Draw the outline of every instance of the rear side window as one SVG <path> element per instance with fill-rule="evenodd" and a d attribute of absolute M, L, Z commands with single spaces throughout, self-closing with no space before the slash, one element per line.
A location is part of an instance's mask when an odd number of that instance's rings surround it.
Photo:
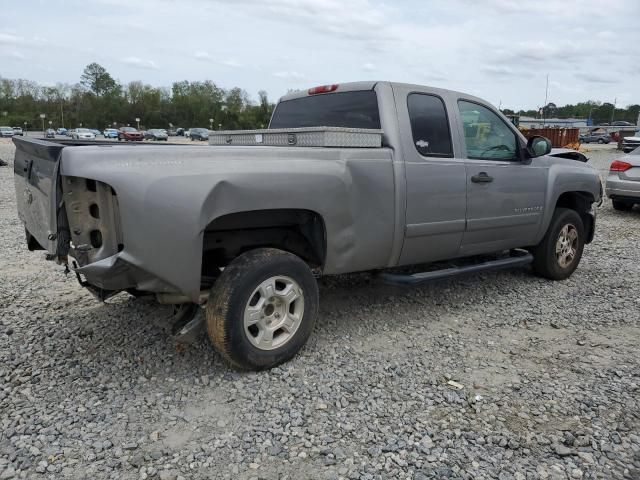
<path fill-rule="evenodd" d="M 280 102 L 275 109 L 269 128 L 282 128 L 317 127 L 321 126 L 336 127 L 380 129 L 380 122 L 377 98 L 375 91 L 370 90 L 314 95 Z"/>
<path fill-rule="evenodd" d="M 451 136 L 448 119 L 443 101 L 438 97 L 432 95 L 415 93 L 408 95 L 408 109 L 414 145 L 420 154 L 424 156 L 453 157 Z"/>

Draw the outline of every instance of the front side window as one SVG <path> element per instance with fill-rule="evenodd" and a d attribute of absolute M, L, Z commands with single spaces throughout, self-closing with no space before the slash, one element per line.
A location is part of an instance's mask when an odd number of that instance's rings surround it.
<path fill-rule="evenodd" d="M 515 134 L 499 116 L 484 106 L 471 102 L 460 100 L 458 102 L 462 123 L 468 158 L 496 160 L 514 160 L 518 158 L 517 147 L 517 139 Z"/>
<path fill-rule="evenodd" d="M 408 95 L 407 103 L 414 145 L 420 154 L 424 156 L 429 156 L 452 157 L 453 155 L 451 138 L 446 110 L 443 101 L 438 97 L 431 95 L 417 93 Z"/>

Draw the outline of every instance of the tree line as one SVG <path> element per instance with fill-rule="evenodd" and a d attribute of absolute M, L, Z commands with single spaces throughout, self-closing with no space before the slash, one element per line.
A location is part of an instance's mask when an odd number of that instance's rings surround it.
<path fill-rule="evenodd" d="M 252 101 L 246 91 L 239 88 L 223 89 L 211 81 L 176 81 L 169 88 L 152 86 L 139 81 L 122 84 L 113 78 L 104 67 L 94 62 L 85 68 L 79 82 L 75 84 L 58 83 L 54 86 L 42 86 L 30 80 L 0 78 L 0 124 L 8 126 L 26 126 L 30 129 L 42 130 L 41 114 L 45 115 L 45 126 L 72 128 L 81 127 L 101 129 L 128 125 L 137 126 L 136 118 L 140 119 L 140 128 L 210 127 L 228 129 L 263 128 L 267 126 L 274 106 L 268 99 L 266 92 L 260 90 L 258 102 Z"/>
<path fill-rule="evenodd" d="M 611 103 L 603 102 L 590 101 L 580 102 L 574 105 L 569 104 L 564 106 L 559 107 L 554 103 L 550 103 L 538 110 L 523 110 L 515 111 L 508 109 L 501 110 L 506 114 L 525 116 L 536 118 L 577 118 L 592 119 L 592 125 L 597 125 L 614 121 L 627 121 L 636 124 L 640 110 L 640 105 L 634 104 L 627 106 L 627 108 L 620 108 Z"/>
<path fill-rule="evenodd" d="M 246 92 L 240 88 L 224 89 L 219 87 L 212 81 L 176 81 L 169 88 L 152 86 L 139 81 L 122 84 L 112 77 L 105 68 L 95 62 L 86 67 L 78 83 L 74 84 L 59 83 L 54 86 L 42 86 L 30 80 L 0 78 L 0 124 L 8 126 L 26 126 L 30 129 L 42 129 L 41 114 L 45 115 L 45 126 L 73 128 L 81 126 L 100 129 L 128 125 L 137 126 L 136 118 L 140 119 L 140 128 L 203 127 L 233 129 L 263 128 L 267 126 L 274 106 L 268 99 L 266 92 L 260 90 L 258 102 L 252 101 Z M 551 102 L 539 110 L 518 110 L 502 109 L 503 113 L 534 117 L 591 118 L 594 125 L 620 120 L 636 123 L 640 109 L 640 105 L 635 104 L 622 109 L 606 102 L 587 101 L 560 107 Z"/>

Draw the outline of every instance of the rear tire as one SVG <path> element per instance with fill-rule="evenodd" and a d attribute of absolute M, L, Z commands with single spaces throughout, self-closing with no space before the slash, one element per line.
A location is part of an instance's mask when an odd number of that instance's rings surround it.
<path fill-rule="evenodd" d="M 634 204 L 620 200 L 612 200 L 612 204 L 614 209 L 616 210 L 623 211 L 628 211 L 632 210 Z"/>
<path fill-rule="evenodd" d="M 261 370 L 274 367 L 290 359 L 304 346 L 314 327 L 318 308 L 318 288 L 317 283 L 308 265 L 298 257 L 288 252 L 271 248 L 261 248 L 246 252 L 235 259 L 223 270 L 213 287 L 206 308 L 207 329 L 211 342 L 226 361 L 239 368 L 253 370 Z"/>
<path fill-rule="evenodd" d="M 583 252 L 585 236 L 584 226 L 581 217 L 575 210 L 564 208 L 556 208 L 547 231 L 541 242 L 531 250 L 535 260 L 532 265 L 535 273 L 540 276 L 554 280 L 563 280 L 572 275 L 579 263 Z"/>

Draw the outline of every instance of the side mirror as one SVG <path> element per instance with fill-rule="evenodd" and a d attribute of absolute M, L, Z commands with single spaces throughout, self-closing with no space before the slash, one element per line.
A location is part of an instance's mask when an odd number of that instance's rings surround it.
<path fill-rule="evenodd" d="M 541 136 L 536 135 L 531 137 L 528 141 L 527 146 L 527 151 L 530 157 L 533 158 L 549 154 L 552 148 L 552 143 L 548 138 Z"/>

